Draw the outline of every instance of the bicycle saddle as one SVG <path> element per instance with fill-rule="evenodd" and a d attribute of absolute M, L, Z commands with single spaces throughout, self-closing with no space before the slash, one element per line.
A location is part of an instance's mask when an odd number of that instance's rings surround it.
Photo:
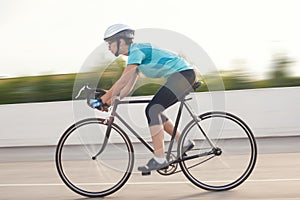
<path fill-rule="evenodd" d="M 200 81 L 198 81 L 194 83 L 192 87 L 194 91 L 202 85 L 202 82 Z"/>

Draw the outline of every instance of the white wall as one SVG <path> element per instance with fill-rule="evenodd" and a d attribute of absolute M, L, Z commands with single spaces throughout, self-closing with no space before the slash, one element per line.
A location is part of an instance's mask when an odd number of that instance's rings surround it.
<path fill-rule="evenodd" d="M 261 89 L 233 91 L 199 93 L 192 95 L 194 99 L 190 104 L 200 113 L 213 110 L 224 110 L 232 113 L 242 118 L 251 127 L 256 137 L 265 136 L 283 136 L 300 135 L 300 87 L 292 87 L 290 88 L 283 88 Z M 105 117 L 107 114 L 92 110 L 86 106 L 85 102 L 81 101 L 74 103 L 70 101 L 64 102 L 36 103 L 5 105 L 0 105 L 0 118 L 1 124 L 0 147 L 15 146 L 46 145 L 55 145 L 63 132 L 76 120 L 82 119 L 86 117 L 94 117 L 95 115 Z M 124 118 L 129 119 L 130 123 L 137 129 L 142 136 L 149 137 L 149 133 L 146 124 L 146 119 L 144 115 L 144 109 L 145 105 L 131 105 L 120 107 L 119 111 Z M 172 119 L 175 120 L 177 105 L 167 111 L 167 115 Z M 187 122 L 187 116 L 185 112 L 183 123 Z M 132 140 L 135 140 L 130 133 Z M 225 103 L 223 98 L 225 96 Z"/>

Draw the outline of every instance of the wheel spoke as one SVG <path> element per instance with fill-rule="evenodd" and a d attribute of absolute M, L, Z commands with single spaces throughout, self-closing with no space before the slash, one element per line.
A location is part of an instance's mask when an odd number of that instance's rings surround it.
<path fill-rule="evenodd" d="M 215 157 L 216 156 L 212 156 L 205 159 L 206 160 L 200 161 L 200 162 L 195 164 L 188 167 L 188 169 L 190 169 L 197 166 L 202 164 L 206 162 Z"/>

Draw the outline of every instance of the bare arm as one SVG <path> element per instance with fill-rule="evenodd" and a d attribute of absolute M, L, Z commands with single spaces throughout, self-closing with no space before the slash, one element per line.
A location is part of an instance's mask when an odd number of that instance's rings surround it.
<path fill-rule="evenodd" d="M 119 95 L 120 96 L 120 100 L 121 99 L 127 96 L 132 90 L 136 82 L 137 78 L 137 74 L 136 72 L 135 77 L 131 78 L 126 84 L 124 88 L 123 87 Z"/>
<path fill-rule="evenodd" d="M 120 98 L 122 98 L 128 95 L 132 89 L 136 81 L 137 77 L 137 69 L 138 65 L 128 65 L 125 69 L 123 73 L 119 79 L 108 91 L 102 98 L 103 103 L 105 103 L 111 105 L 113 102 L 114 97 L 120 95 Z"/>

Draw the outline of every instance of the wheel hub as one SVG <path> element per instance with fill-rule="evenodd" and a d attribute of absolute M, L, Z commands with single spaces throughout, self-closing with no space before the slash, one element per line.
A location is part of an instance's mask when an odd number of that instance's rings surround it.
<path fill-rule="evenodd" d="M 221 149 L 217 147 L 217 148 L 214 149 L 214 153 L 216 156 L 220 156 L 222 154 L 222 150 Z"/>

